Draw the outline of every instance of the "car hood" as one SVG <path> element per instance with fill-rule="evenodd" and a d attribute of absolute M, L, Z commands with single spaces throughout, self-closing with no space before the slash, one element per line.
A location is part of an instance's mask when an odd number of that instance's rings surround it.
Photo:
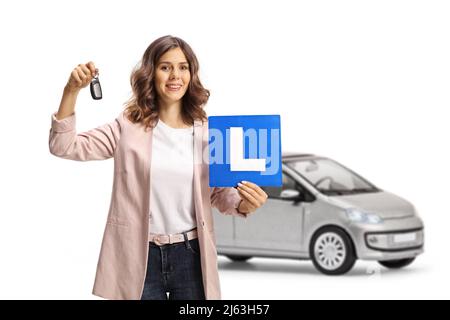
<path fill-rule="evenodd" d="M 335 203 L 344 208 L 356 208 L 379 215 L 382 219 L 399 218 L 414 216 L 415 214 L 415 210 L 412 204 L 404 199 L 386 191 L 379 191 L 381 192 L 367 193 L 361 193 L 350 195 L 344 195 L 332 197 Z"/>

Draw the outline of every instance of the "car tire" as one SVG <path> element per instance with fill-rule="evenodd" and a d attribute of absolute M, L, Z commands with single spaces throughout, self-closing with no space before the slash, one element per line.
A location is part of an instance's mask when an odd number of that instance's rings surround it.
<path fill-rule="evenodd" d="M 318 230 L 314 235 L 310 243 L 309 250 L 310 256 L 316 269 L 327 275 L 339 275 L 344 274 L 351 270 L 357 260 L 353 242 L 346 232 L 339 228 L 333 226 L 329 226 Z"/>
<path fill-rule="evenodd" d="M 405 267 L 409 265 L 415 261 L 415 257 L 411 258 L 408 258 L 396 260 L 378 261 L 379 263 L 380 264 L 385 267 L 391 269 L 399 269 Z"/>
<path fill-rule="evenodd" d="M 243 262 L 248 260 L 253 257 L 249 256 L 246 256 L 234 255 L 227 255 L 226 257 L 233 261 L 239 262 Z"/>

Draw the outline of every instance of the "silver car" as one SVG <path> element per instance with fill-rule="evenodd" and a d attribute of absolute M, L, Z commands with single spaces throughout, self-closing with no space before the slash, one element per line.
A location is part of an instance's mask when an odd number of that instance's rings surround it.
<path fill-rule="evenodd" d="M 218 254 L 226 256 L 235 261 L 245 261 L 252 257 L 271 257 L 280 258 L 311 259 L 318 270 L 324 274 L 333 275 L 343 274 L 351 270 L 357 259 L 378 261 L 382 265 L 388 268 L 402 268 L 412 263 L 419 254 L 423 253 L 424 241 L 424 226 L 413 205 L 409 202 L 391 193 L 380 189 L 359 175 L 335 161 L 328 158 L 307 154 L 283 154 L 283 187 L 262 187 L 269 196 L 266 203 L 247 219 L 225 216 L 214 209 L 214 216 Z"/>

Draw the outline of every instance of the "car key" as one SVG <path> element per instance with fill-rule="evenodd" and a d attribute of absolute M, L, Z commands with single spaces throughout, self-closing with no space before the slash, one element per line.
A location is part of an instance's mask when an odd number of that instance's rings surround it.
<path fill-rule="evenodd" d="M 98 77 L 98 72 L 97 72 L 90 84 L 90 90 L 92 98 L 96 100 L 102 99 L 102 92 L 100 84 Z"/>

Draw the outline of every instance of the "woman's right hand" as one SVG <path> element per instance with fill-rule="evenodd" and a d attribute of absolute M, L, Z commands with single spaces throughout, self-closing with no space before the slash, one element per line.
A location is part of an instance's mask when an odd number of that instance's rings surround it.
<path fill-rule="evenodd" d="M 66 85 L 66 89 L 72 92 L 79 92 L 83 88 L 90 84 L 95 75 L 98 73 L 98 69 L 96 69 L 94 63 L 91 61 L 85 64 L 80 64 L 75 68 L 73 70 Z"/>

